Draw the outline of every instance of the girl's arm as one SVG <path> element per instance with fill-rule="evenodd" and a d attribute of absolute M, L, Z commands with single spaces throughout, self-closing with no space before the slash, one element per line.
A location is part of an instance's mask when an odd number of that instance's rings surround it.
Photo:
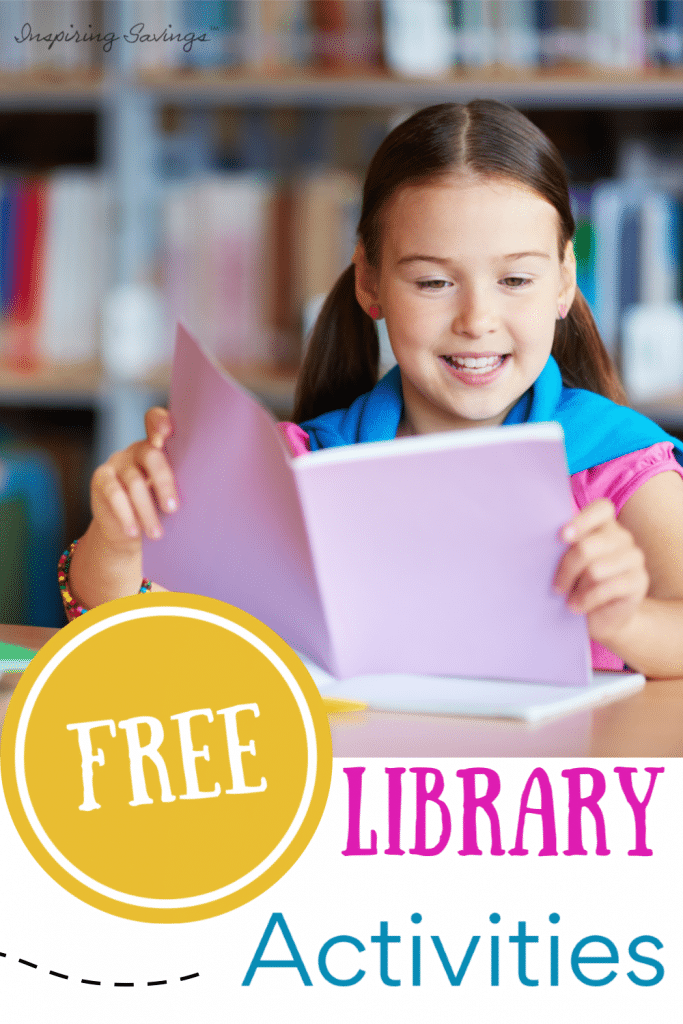
<path fill-rule="evenodd" d="M 556 589 L 567 594 L 568 605 L 575 611 L 586 613 L 590 636 L 615 653 L 631 668 L 653 678 L 683 677 L 683 479 L 675 472 L 663 472 L 646 481 L 626 502 L 616 521 L 612 503 L 604 498 L 587 506 L 566 526 L 562 537 L 572 544 L 561 562 L 556 578 Z"/>
<path fill-rule="evenodd" d="M 145 416 L 146 438 L 113 455 L 94 472 L 91 487 L 92 523 L 74 549 L 69 572 L 69 591 L 78 604 L 91 608 L 106 601 L 138 593 L 142 579 L 142 534 L 155 539 L 163 535 L 157 508 L 169 513 L 175 510 L 178 501 L 173 474 L 161 448 L 173 430 L 167 410 L 153 408 Z M 156 585 L 152 589 L 164 589 Z"/>

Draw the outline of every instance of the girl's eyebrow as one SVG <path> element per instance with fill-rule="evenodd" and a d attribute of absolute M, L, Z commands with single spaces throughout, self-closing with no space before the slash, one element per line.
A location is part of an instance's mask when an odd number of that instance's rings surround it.
<path fill-rule="evenodd" d="M 502 259 L 509 259 L 513 260 L 528 257 L 538 257 L 546 259 L 550 259 L 551 257 L 548 253 L 541 251 L 527 251 L 525 252 L 507 254 L 502 257 Z"/>
<path fill-rule="evenodd" d="M 397 265 L 415 262 L 430 262 L 445 266 L 449 265 L 453 262 L 446 258 L 417 254 L 403 256 L 397 261 Z M 537 257 L 549 260 L 551 259 L 550 255 L 546 252 L 540 251 L 527 251 L 502 255 L 497 259 L 504 260 L 515 260 L 527 257 Z"/>

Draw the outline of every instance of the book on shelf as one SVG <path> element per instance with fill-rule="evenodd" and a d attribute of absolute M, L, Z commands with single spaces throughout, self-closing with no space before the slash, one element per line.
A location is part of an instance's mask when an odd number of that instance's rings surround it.
<path fill-rule="evenodd" d="M 45 183 L 37 178 L 15 178 L 2 183 L 2 215 L 0 249 L 2 253 L 4 270 L 0 286 L 2 293 L 2 358 L 5 365 L 24 372 L 32 370 L 37 362 L 36 338 L 38 327 L 39 297 L 43 282 L 41 271 L 44 248 Z"/>
<path fill-rule="evenodd" d="M 397 75 L 410 78 L 441 78 L 448 75 L 454 64 L 454 35 L 451 28 L 449 5 L 445 0 L 425 0 L 419 5 L 407 0 L 382 0 L 381 6 L 384 49 L 384 58 L 387 66 Z"/>
<path fill-rule="evenodd" d="M 465 68 L 483 68 L 493 64 L 495 59 L 495 43 L 493 21 L 493 9 L 488 2 L 467 3 L 466 0 L 451 3 L 451 19 L 454 30 L 452 42 L 456 63 Z"/>
<path fill-rule="evenodd" d="M 537 4 L 522 0 L 506 0 L 506 2 L 494 4 L 494 31 L 496 44 L 495 51 L 496 60 L 500 65 L 515 68 L 530 68 L 540 63 L 540 39 Z"/>
<path fill-rule="evenodd" d="M 317 66 L 326 71 L 367 71 L 380 66 L 380 32 L 377 0 L 315 0 L 307 6 L 313 38 L 313 58 Z"/>
<path fill-rule="evenodd" d="M 608 350 L 614 353 L 618 350 L 620 320 L 626 307 L 637 302 L 669 302 L 679 299 L 680 251 L 678 241 L 678 201 L 673 197 L 659 193 L 644 183 L 624 181 L 606 181 L 598 184 L 593 191 L 591 211 L 595 234 L 595 299 L 594 312 L 597 324 Z"/>
<path fill-rule="evenodd" d="M 169 187 L 163 205 L 164 240 L 162 244 L 167 304 L 172 318 L 179 317 L 201 330 L 216 357 L 229 362 L 273 362 L 276 343 L 272 293 L 274 289 L 277 242 L 276 189 L 266 176 L 208 174 Z"/>
<path fill-rule="evenodd" d="M 109 192 L 99 173 L 73 168 L 64 168 L 47 177 L 26 178 L 8 177 L 0 183 L 0 330 L 3 364 L 27 373 L 41 364 L 91 361 L 97 353 L 101 304 L 109 282 Z"/>
<path fill-rule="evenodd" d="M 170 408 L 175 430 L 167 449 L 180 491 L 180 510 L 164 520 L 164 538 L 144 544 L 144 572 L 171 589 L 212 595 L 251 612 L 336 677 L 398 672 L 522 680 L 581 686 L 590 682 L 588 637 L 584 618 L 572 614 L 550 585 L 563 550 L 558 530 L 573 514 L 562 432 L 557 423 L 462 431 L 335 448 L 292 459 L 274 419 L 210 360 L 186 331 L 179 327 L 173 370 Z M 438 523 L 447 523 L 446 535 L 467 537 L 467 544 L 446 542 Z"/>
<path fill-rule="evenodd" d="M 44 226 L 45 218 L 45 183 L 39 179 L 24 179 L 18 180 L 14 197 L 16 208 L 13 262 L 15 266 L 12 293 L 9 298 L 9 313 L 4 325 L 4 360 L 10 368 L 26 372 L 34 368 L 38 360 L 37 337 L 39 322 L 39 297 L 43 282 L 41 270 L 45 244 Z"/>
<path fill-rule="evenodd" d="M 549 67 L 569 65 L 579 66 L 585 59 L 587 21 L 587 0 L 555 0 L 551 2 L 541 1 L 535 5 L 538 33 L 539 65 Z"/>
<path fill-rule="evenodd" d="M 648 63 L 656 67 L 674 67 L 683 65 L 683 0 L 657 0 L 647 4 L 645 14 L 648 45 Z"/>
<path fill-rule="evenodd" d="M 681 304 L 683 220 L 681 208 L 681 187 L 666 190 L 657 185 L 657 174 L 641 175 L 623 180 L 616 179 L 571 189 L 573 211 L 576 223 L 574 246 L 577 264 L 577 284 L 589 304 L 606 347 L 619 364 L 628 395 L 634 401 L 652 400 L 683 388 L 683 341 L 680 324 L 683 308 Z M 630 171 L 635 170 L 636 155 L 630 151 Z M 642 173 L 646 165 L 639 157 L 638 167 Z"/>
<path fill-rule="evenodd" d="M 305 173 L 294 185 L 293 212 L 293 254 L 297 301 L 299 309 L 315 296 L 327 294 L 339 276 L 351 261 L 356 242 L 356 228 L 359 220 L 361 188 L 360 182 L 347 172 L 335 168 Z"/>
<path fill-rule="evenodd" d="M 595 230 L 591 215 L 592 188 L 588 187 L 572 186 L 570 190 L 571 205 L 575 223 L 574 248 L 576 263 L 577 285 L 591 309 L 595 309 Z"/>
<path fill-rule="evenodd" d="M 352 258 L 361 184 L 351 175 L 341 171 L 321 170 L 290 183 L 260 174 L 207 174 L 187 181 L 169 183 L 162 205 L 162 248 L 165 286 L 170 317 L 184 321 L 204 337 L 211 351 L 222 361 L 233 364 L 258 362 L 292 364 L 299 356 L 300 319 L 306 302 L 320 293 L 326 294 Z"/>
<path fill-rule="evenodd" d="M 241 6 L 242 25 L 241 59 L 247 68 L 264 72 L 276 70 L 292 70 L 308 66 L 312 63 L 313 43 L 308 16 L 308 4 L 303 0 L 256 0 Z M 235 10 L 235 38 L 239 39 L 239 11 Z M 240 60 L 240 52 L 238 47 L 236 61 Z"/>
<path fill-rule="evenodd" d="M 588 63 L 610 68 L 635 69 L 644 67 L 646 58 L 645 21 L 645 3 L 628 0 L 592 0 L 587 5 L 588 19 L 586 56 Z"/>

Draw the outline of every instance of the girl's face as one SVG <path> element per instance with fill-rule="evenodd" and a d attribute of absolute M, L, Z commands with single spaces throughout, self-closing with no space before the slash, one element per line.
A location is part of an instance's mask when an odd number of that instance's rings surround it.
<path fill-rule="evenodd" d="M 559 307 L 571 305 L 575 290 L 575 265 L 570 242 L 561 262 L 558 251 L 559 218 L 555 208 L 537 194 L 507 180 L 457 174 L 436 183 L 404 187 L 389 203 L 384 214 L 380 270 L 370 269 L 360 245 L 356 256 L 357 296 L 364 309 L 378 303 L 400 368 L 404 395 L 404 419 L 400 432 L 417 434 L 502 423 L 510 409 L 539 376 L 550 354 Z"/>

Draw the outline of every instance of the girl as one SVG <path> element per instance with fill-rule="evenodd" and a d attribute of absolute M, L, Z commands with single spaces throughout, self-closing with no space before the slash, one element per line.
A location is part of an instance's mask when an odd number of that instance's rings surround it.
<path fill-rule="evenodd" d="M 329 295 L 316 324 L 298 384 L 294 423 L 282 427 L 293 454 L 339 444 L 488 425 L 557 419 L 564 428 L 576 514 L 561 532 L 568 547 L 556 571 L 555 586 L 576 613 L 586 613 L 595 667 L 620 668 L 625 664 L 652 677 L 683 676 L 683 468 L 683 445 L 625 406 L 621 387 L 586 304 L 577 289 L 572 239 L 574 229 L 564 168 L 555 146 L 519 112 L 497 102 L 477 101 L 465 106 L 449 102 L 422 110 L 397 127 L 382 143 L 367 172 L 355 257 Z M 179 500 L 162 447 L 172 428 L 167 412 L 153 408 L 146 416 L 147 439 L 115 454 L 94 473 L 92 488 L 93 521 L 79 544 L 63 555 L 60 578 L 69 613 L 151 586 L 141 578 L 141 533 L 153 538 L 162 535 L 157 508 L 172 514 Z M 384 318 L 398 365 L 378 383 L 378 344 L 374 319 Z"/>

